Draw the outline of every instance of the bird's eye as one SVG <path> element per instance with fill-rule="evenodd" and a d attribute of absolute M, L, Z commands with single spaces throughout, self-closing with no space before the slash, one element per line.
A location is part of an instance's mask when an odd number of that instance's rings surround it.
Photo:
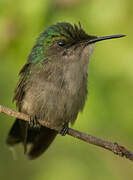
<path fill-rule="evenodd" d="M 60 40 L 59 42 L 58 40 L 58 45 L 62 47 L 66 45 L 66 42 L 64 40 Z"/>

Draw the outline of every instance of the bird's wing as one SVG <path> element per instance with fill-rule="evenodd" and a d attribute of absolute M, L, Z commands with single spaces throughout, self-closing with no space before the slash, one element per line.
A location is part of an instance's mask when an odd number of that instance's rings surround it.
<path fill-rule="evenodd" d="M 23 99 L 25 92 L 25 88 L 29 78 L 28 78 L 30 74 L 30 71 L 31 63 L 26 63 L 21 70 L 19 74 L 20 76 L 17 86 L 15 89 L 14 94 L 13 101 L 16 101 L 16 104 L 19 109 L 21 108 L 21 103 Z"/>

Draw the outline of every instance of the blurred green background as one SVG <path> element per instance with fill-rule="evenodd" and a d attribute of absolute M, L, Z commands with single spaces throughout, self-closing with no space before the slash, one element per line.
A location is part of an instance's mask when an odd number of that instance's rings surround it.
<path fill-rule="evenodd" d="M 99 35 L 126 34 L 126 38 L 97 43 L 89 68 L 89 92 L 87 101 L 83 113 L 79 114 L 78 119 L 73 128 L 83 131 L 108 140 L 118 142 L 133 150 L 133 0 L 113 0 L 109 1 L 103 0 L 98 1 L 94 0 L 35 0 L 25 0 L 21 1 L 17 0 L 0 0 L 0 104 L 15 109 L 15 104 L 12 103 L 13 92 L 18 79 L 18 72 L 24 64 L 38 34 L 42 31 L 49 25 L 57 22 L 66 21 L 73 23 L 80 21 L 84 29 L 90 34 Z M 9 130 L 13 122 L 13 118 L 0 113 L 0 179 L 9 180 L 42 180 L 46 179 L 51 180 L 65 180 L 69 179 L 76 180 L 86 180 L 90 179 L 95 180 L 118 180 L 133 179 L 133 164 L 128 160 L 120 158 L 105 150 L 88 144 L 68 136 L 62 137 L 59 135 L 45 154 L 39 158 L 33 161 L 29 161 L 23 153 L 23 147 L 20 145 L 15 148 L 17 160 L 13 160 L 12 153 L 6 145 L 5 140 Z"/>

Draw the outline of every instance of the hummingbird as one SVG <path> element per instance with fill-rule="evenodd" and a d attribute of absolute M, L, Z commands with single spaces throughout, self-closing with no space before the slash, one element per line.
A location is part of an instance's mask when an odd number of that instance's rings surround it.
<path fill-rule="evenodd" d="M 88 88 L 88 65 L 90 61 L 90 58 L 93 52 L 95 43 L 104 40 L 123 37 L 126 36 L 121 34 L 117 35 L 105 36 L 100 37 L 92 35 L 88 35 L 83 29 L 80 23 L 78 25 L 65 22 L 61 22 L 50 26 L 43 32 L 39 36 L 28 57 L 26 63 L 20 71 L 18 84 L 14 92 L 13 102 L 15 101 L 19 112 L 22 112 L 30 116 L 30 121 L 28 122 L 18 119 L 17 118 L 8 134 L 7 143 L 10 147 L 21 142 L 24 146 L 24 151 L 30 159 L 34 159 L 40 156 L 49 146 L 53 141 L 58 133 L 64 136 L 67 132 L 69 124 L 74 124 L 77 117 L 78 113 L 82 111 L 87 97 Z M 51 124 L 51 129 L 40 125 L 38 120 L 42 120 Z M 27 145 L 31 145 L 27 153 Z"/>

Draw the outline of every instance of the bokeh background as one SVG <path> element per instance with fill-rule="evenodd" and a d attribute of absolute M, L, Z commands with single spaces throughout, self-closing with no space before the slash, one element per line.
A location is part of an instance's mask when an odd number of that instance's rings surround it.
<path fill-rule="evenodd" d="M 105 0 L 96 1 L 92 0 L 39 0 L 35 1 L 31 0 L 0 0 L 0 104 L 15 109 L 16 107 L 12 102 L 13 92 L 18 79 L 18 72 L 24 64 L 38 34 L 51 24 L 58 22 L 65 21 L 77 24 L 79 20 L 88 34 L 98 35 L 127 34 L 126 38 L 100 42 L 96 46 L 89 68 L 89 83 L 88 81 L 89 91 L 88 98 L 83 113 L 80 113 L 76 122 L 73 128 L 89 133 L 94 135 L 114 142 L 118 142 L 133 150 L 133 0 L 113 0 L 109 1 Z M 82 180 L 108 180 L 133 180 L 133 164 L 129 161 L 116 156 L 105 150 L 88 144 L 68 136 L 62 137 L 59 135 L 45 154 L 39 158 L 33 161 L 29 161 L 23 153 L 23 147 L 20 145 L 15 148 L 15 151 L 17 160 L 14 160 L 12 153 L 5 143 L 6 137 L 14 119 L 0 113 L 0 179 L 9 180 L 42 180 L 46 179 L 51 180 Z"/>

